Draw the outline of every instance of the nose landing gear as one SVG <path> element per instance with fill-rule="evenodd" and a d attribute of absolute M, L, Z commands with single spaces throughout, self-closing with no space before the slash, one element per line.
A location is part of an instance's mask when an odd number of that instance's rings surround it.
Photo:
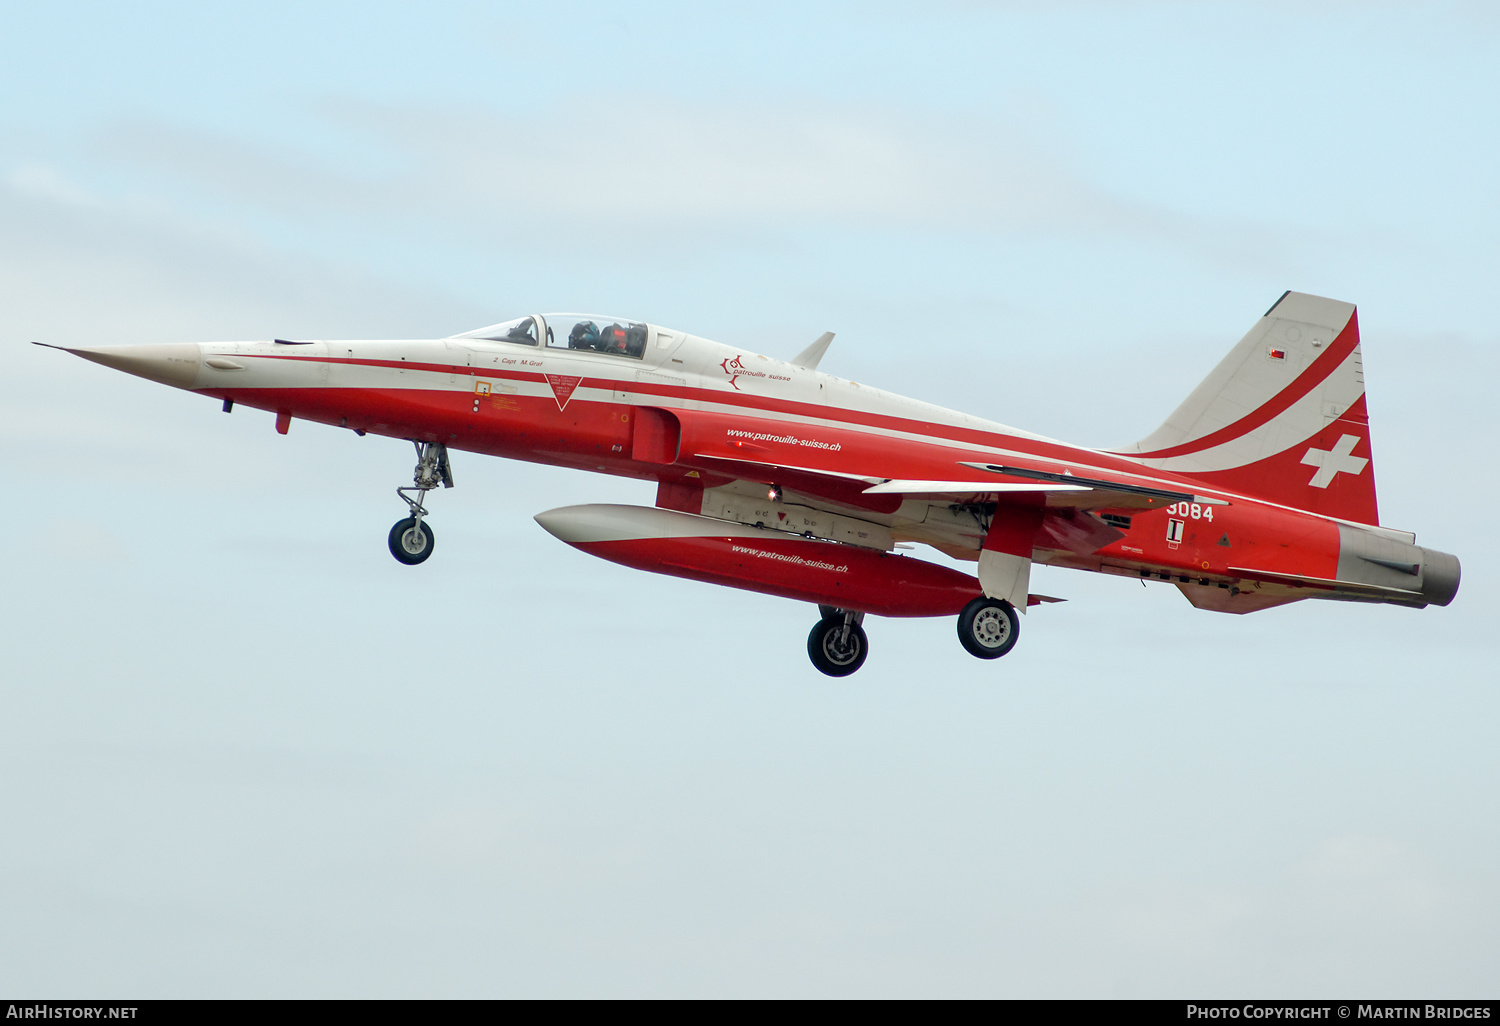
<path fill-rule="evenodd" d="M 413 441 L 418 459 L 414 473 L 413 486 L 397 487 L 397 493 L 409 506 L 412 515 L 399 521 L 392 527 L 388 537 L 388 545 L 393 557 L 403 564 L 415 565 L 424 561 L 430 556 L 434 545 L 434 537 L 431 527 L 422 520 L 427 514 L 424 503 L 427 492 L 439 486 L 446 488 L 454 487 L 446 446 L 441 443 Z M 408 492 L 418 493 L 414 500 Z"/>
<path fill-rule="evenodd" d="M 852 674 L 861 667 L 868 653 L 867 637 L 861 625 L 865 613 L 820 606 L 821 619 L 813 628 L 808 639 L 808 652 L 813 665 L 821 672 L 829 676 L 840 677 Z"/>

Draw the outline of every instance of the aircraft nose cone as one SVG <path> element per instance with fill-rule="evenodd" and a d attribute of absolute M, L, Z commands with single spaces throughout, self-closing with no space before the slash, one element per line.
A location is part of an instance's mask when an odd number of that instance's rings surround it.
<path fill-rule="evenodd" d="M 191 388 L 196 383 L 201 361 L 201 349 L 196 343 L 169 343 L 102 347 L 60 348 L 93 362 L 158 382 L 182 388 Z"/>

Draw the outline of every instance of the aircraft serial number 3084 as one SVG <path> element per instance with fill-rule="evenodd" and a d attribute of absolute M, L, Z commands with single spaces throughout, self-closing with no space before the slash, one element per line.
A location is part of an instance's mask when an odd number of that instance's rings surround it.
<path fill-rule="evenodd" d="M 418 565 L 434 551 L 426 501 L 429 491 L 453 484 L 448 452 L 455 449 L 638 478 L 656 483 L 655 506 L 580 505 L 537 514 L 541 527 L 577 549 L 627 566 L 806 601 L 820 607 L 807 647 L 814 666 L 830 676 L 852 674 L 867 658 L 864 616 L 956 616 L 960 642 L 975 657 L 997 659 L 1015 646 L 1022 611 L 1050 599 L 1028 590 L 1033 562 L 1173 583 L 1198 608 L 1240 614 L 1311 597 L 1417 606 L 1450 603 L 1461 579 L 1456 557 L 1415 545 L 1415 535 L 1379 524 L 1356 312 L 1348 303 L 1288 292 L 1262 317 L 1200 386 L 1147 439 L 1112 451 L 1075 446 L 840 379 L 817 370 L 831 332 L 789 361 L 774 359 L 639 321 L 582 314 L 534 314 L 448 338 L 430 340 L 179 343 L 67 350 L 95 362 L 219 399 L 271 411 L 283 435 L 294 418 L 411 440 L 418 455 L 412 484 L 396 490 L 409 507 L 387 539 L 395 559 Z M 894 552 L 920 543 L 976 565 L 974 575 Z"/>

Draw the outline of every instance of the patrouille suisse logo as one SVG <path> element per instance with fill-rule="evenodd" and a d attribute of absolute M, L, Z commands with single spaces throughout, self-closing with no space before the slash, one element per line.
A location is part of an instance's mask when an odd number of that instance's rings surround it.
<path fill-rule="evenodd" d="M 772 371 L 750 369 L 745 365 L 743 355 L 737 355 L 732 358 L 726 358 L 721 361 L 721 368 L 728 377 L 728 382 L 736 391 L 741 390 L 737 382 L 738 378 L 743 377 L 755 379 L 767 379 L 779 382 L 791 382 L 790 376 Z"/>
<path fill-rule="evenodd" d="M 737 390 L 739 389 L 736 383 L 738 377 L 744 371 L 744 367 L 741 356 L 738 355 L 732 359 L 727 358 L 721 362 L 721 366 L 724 371 L 729 377 L 729 384 Z"/>

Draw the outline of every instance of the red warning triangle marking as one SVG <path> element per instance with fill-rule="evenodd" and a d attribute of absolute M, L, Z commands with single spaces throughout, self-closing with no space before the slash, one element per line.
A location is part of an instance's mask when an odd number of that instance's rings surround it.
<path fill-rule="evenodd" d="M 582 380 L 582 376 L 559 375 L 547 374 L 545 377 L 551 388 L 561 411 L 565 408 L 572 395 Z"/>

